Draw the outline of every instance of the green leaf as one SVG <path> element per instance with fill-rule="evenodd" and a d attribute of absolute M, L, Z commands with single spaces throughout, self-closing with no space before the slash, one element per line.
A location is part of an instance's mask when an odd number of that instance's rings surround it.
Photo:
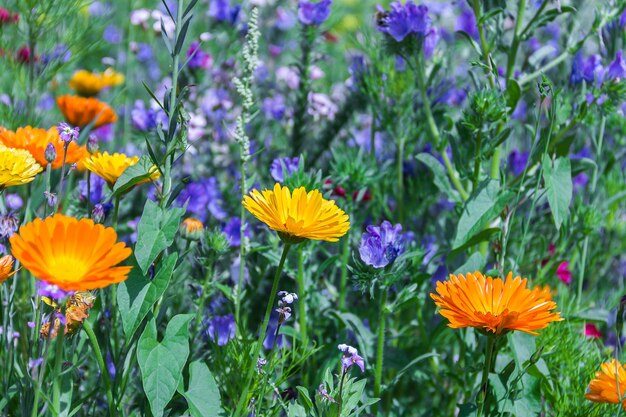
<path fill-rule="evenodd" d="M 488 179 L 481 183 L 466 202 L 461 217 L 457 226 L 457 232 L 452 247 L 455 249 L 460 247 L 481 231 L 500 214 L 509 201 L 514 197 L 514 193 L 508 190 L 500 192 L 498 181 Z"/>
<path fill-rule="evenodd" d="M 569 215 L 569 207 L 573 190 L 571 174 L 571 164 L 569 158 L 565 157 L 556 158 L 553 163 L 548 155 L 544 155 L 542 164 L 544 168 L 543 175 L 548 202 L 551 209 L 557 230 L 559 230 L 562 223 Z"/>
<path fill-rule="evenodd" d="M 183 381 L 181 380 L 177 391 L 186 399 L 192 417 L 218 416 L 222 413 L 220 393 L 214 378 L 212 374 L 205 363 L 201 361 L 194 361 L 189 366 L 189 382 L 187 391 L 184 391 Z"/>
<path fill-rule="evenodd" d="M 528 361 L 536 351 L 536 345 L 535 336 L 521 332 L 513 332 L 508 334 L 508 340 L 515 359 L 516 365 L 520 370 L 524 368 L 524 363 Z"/>
<path fill-rule="evenodd" d="M 169 284 L 175 266 L 178 259 L 178 254 L 174 252 L 164 259 L 152 280 L 144 275 L 138 267 L 133 268 L 127 280 L 118 285 L 117 296 L 117 300 L 121 315 L 122 320 L 123 330 L 127 340 L 130 340 L 144 318 L 158 299 L 162 296 Z"/>
<path fill-rule="evenodd" d="M 188 328 L 190 321 L 194 318 L 191 314 L 173 316 L 168 325 L 163 340 L 159 342 L 157 336 L 156 322 L 153 318 L 148 324 L 139 340 L 137 350 L 137 359 L 142 375 L 143 388 L 149 402 L 153 417 L 162 417 L 164 409 L 172 398 L 182 378 L 182 371 L 189 355 Z"/>
<path fill-rule="evenodd" d="M 464 275 L 469 272 L 473 273 L 473 272 L 482 270 L 486 264 L 486 260 L 480 252 L 476 252 L 470 256 L 463 265 L 456 269 L 454 273 L 455 275 L 462 274 Z"/>
<path fill-rule="evenodd" d="M 512 79 L 508 79 L 507 82 L 506 96 L 507 104 L 510 110 L 510 113 L 514 111 L 521 96 L 521 88 L 516 80 Z"/>
<path fill-rule="evenodd" d="M 296 389 L 298 392 L 298 398 L 300 402 L 304 407 L 309 414 L 312 409 L 313 409 L 313 403 L 311 399 L 310 398 L 308 390 L 304 387 L 300 386 L 297 386 Z"/>
<path fill-rule="evenodd" d="M 434 175 L 434 183 L 436 187 L 453 201 L 459 201 L 458 193 L 454 191 L 448 179 L 446 171 L 440 162 L 433 156 L 427 153 L 421 153 L 416 156 L 416 159 L 422 162 L 430 168 Z"/>
<path fill-rule="evenodd" d="M 290 403 L 288 407 L 288 414 L 287 412 L 288 417 L 307 417 L 307 413 L 305 409 L 300 405 L 296 403 Z"/>
<path fill-rule="evenodd" d="M 185 208 L 173 208 L 163 209 L 156 203 L 147 199 L 142 216 L 137 228 L 138 236 L 137 242 L 134 253 L 138 264 L 142 271 L 146 275 L 151 264 L 161 252 L 172 244 L 180 223 L 180 219 L 185 212 Z"/>
<path fill-rule="evenodd" d="M 147 181 L 155 171 L 157 169 L 149 156 L 143 155 L 136 164 L 128 167 L 117 180 L 113 188 L 113 195 L 122 195 L 127 192 L 133 187 L 142 182 Z"/>

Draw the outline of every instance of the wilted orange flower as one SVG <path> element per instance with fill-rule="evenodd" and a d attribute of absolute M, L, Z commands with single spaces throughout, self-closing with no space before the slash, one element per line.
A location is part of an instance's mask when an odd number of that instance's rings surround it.
<path fill-rule="evenodd" d="M 93 97 L 87 98 L 76 96 L 64 95 L 57 98 L 57 104 L 68 122 L 75 126 L 84 127 L 95 120 L 93 127 L 95 128 L 117 121 L 117 116 L 111 107 Z"/>
<path fill-rule="evenodd" d="M 43 220 L 39 218 L 20 227 L 19 231 L 10 238 L 13 256 L 37 278 L 57 286 L 65 291 L 86 291 L 125 281 L 132 266 L 115 266 L 131 255 L 131 250 L 122 242 L 116 242 L 117 234 L 113 228 L 101 226 L 88 219 L 78 219 L 60 214 L 56 214 Z"/>
<path fill-rule="evenodd" d="M 13 271 L 14 258 L 10 255 L 6 255 L 0 258 L 0 285 L 4 282 L 10 277 L 18 271 Z"/>
<path fill-rule="evenodd" d="M 204 231 L 204 227 L 201 221 L 197 219 L 193 218 L 187 218 L 182 222 L 181 227 L 181 231 L 184 237 L 188 239 L 197 240 L 202 236 L 202 232 Z"/>
<path fill-rule="evenodd" d="M 556 307 L 556 303 L 552 299 L 549 289 L 537 287 L 531 290 L 527 286 L 527 279 L 513 278 L 510 272 L 505 281 L 500 278 L 485 277 L 479 272 L 462 275 L 450 275 L 450 279 L 445 282 L 437 282 L 436 293 L 430 296 L 440 308 L 439 313 L 450 321 L 449 326 L 453 328 L 474 327 L 482 331 L 497 335 L 516 330 L 536 335 L 535 331 L 547 327 L 550 322 L 562 320 L 557 312 L 552 312 Z"/>
<path fill-rule="evenodd" d="M 106 180 L 109 186 L 113 187 L 118 179 L 127 168 L 136 164 L 137 164 L 140 158 L 136 156 L 130 157 L 124 154 L 120 153 L 109 154 L 107 151 L 103 153 L 97 153 L 86 159 L 84 162 L 85 167 L 92 172 Z M 160 173 L 156 166 L 151 167 L 151 176 L 139 183 L 143 183 L 156 180 L 160 177 Z"/>
<path fill-rule="evenodd" d="M 589 384 L 588 391 L 584 397 L 592 402 L 617 404 L 621 402 L 626 411 L 626 399 L 623 399 L 626 391 L 626 370 L 620 362 L 614 359 L 601 365 L 601 371 L 595 373 L 595 378 Z"/>
<path fill-rule="evenodd" d="M 255 189 L 251 191 L 249 195 L 244 196 L 243 206 L 258 219 L 268 225 L 270 229 L 277 231 L 282 238 L 294 243 L 305 239 L 330 241 L 335 242 L 350 229 L 349 217 L 344 211 L 338 208 L 334 200 L 325 200 L 319 190 L 306 191 L 304 187 L 297 188 L 291 193 L 288 187 L 282 187 L 277 182 L 272 190 L 265 190 L 261 193 Z"/>
<path fill-rule="evenodd" d="M 40 165 L 44 167 L 48 165 L 45 155 L 45 151 L 48 144 L 52 143 L 56 151 L 56 158 L 52 163 L 52 169 L 60 169 L 63 163 L 64 144 L 60 138 L 57 128 L 53 127 L 48 130 L 26 126 L 13 131 L 8 130 L 4 128 L 0 128 L 0 141 L 9 148 L 24 149 L 30 153 Z M 81 165 L 83 160 L 90 155 L 85 146 L 80 146 L 73 141 L 67 146 L 66 164 L 72 164 L 76 163 Z"/>
<path fill-rule="evenodd" d="M 75 72 L 69 82 L 69 86 L 79 94 L 85 96 L 93 96 L 99 93 L 102 89 L 122 84 L 124 81 L 124 76 L 110 68 L 109 68 L 103 73 L 94 73 L 84 70 L 80 70 Z"/>
<path fill-rule="evenodd" d="M 65 312 L 63 313 L 59 305 L 52 300 L 42 297 L 42 300 L 53 307 L 59 314 L 64 314 L 65 320 L 64 335 L 70 335 L 76 332 L 80 326 L 89 316 L 89 312 L 92 307 L 95 300 L 95 296 L 88 292 L 77 292 L 68 298 L 65 305 Z M 46 339 L 50 338 L 50 322 L 43 324 L 40 330 L 40 334 Z M 62 321 L 55 314 L 54 325 L 52 332 L 52 338 L 56 337 Z"/>

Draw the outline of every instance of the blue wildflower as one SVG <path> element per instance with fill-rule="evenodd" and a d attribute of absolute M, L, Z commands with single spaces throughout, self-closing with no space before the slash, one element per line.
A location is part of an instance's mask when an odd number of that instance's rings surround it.
<path fill-rule="evenodd" d="M 290 158 L 286 157 L 284 158 L 280 158 L 274 159 L 271 165 L 270 169 L 270 173 L 275 181 L 282 183 L 285 179 L 287 177 L 298 171 L 299 163 L 299 157 Z"/>
<path fill-rule="evenodd" d="M 236 326 L 233 314 L 229 314 L 224 316 L 214 316 L 205 322 L 205 336 L 211 341 L 216 342 L 218 346 L 225 346 L 229 341 L 235 337 L 236 331 Z"/>
<path fill-rule="evenodd" d="M 176 201 L 177 205 L 182 207 L 186 202 L 187 206 L 187 212 L 193 214 L 196 218 L 204 223 L 206 221 L 209 213 L 218 220 L 226 219 L 227 214 L 222 205 L 222 196 L 216 177 L 211 177 L 204 179 L 189 183 L 185 189 L 180 193 Z"/>
<path fill-rule="evenodd" d="M 300 0 L 298 8 L 298 17 L 300 22 L 305 25 L 310 26 L 314 25 L 319 26 L 329 17 L 332 0 L 321 0 L 320 2 L 316 3 L 304 0 Z"/>
<path fill-rule="evenodd" d="M 398 42 L 402 42 L 407 36 L 413 35 L 422 38 L 426 36 L 431 26 L 431 20 L 428 14 L 428 7 L 424 5 L 417 6 L 412 0 L 408 0 L 404 5 L 397 1 L 390 4 L 390 11 L 386 12 L 381 6 L 377 6 L 380 13 L 381 12 L 383 17 L 378 22 L 378 30 L 391 36 Z"/>
<path fill-rule="evenodd" d="M 406 245 L 413 239 L 413 233 L 402 233 L 402 226 L 399 224 L 393 225 L 387 221 L 383 221 L 380 227 L 371 225 L 367 227 L 366 233 L 363 233 L 359 249 L 361 259 L 367 264 L 376 268 L 382 268 L 390 264 L 399 256 L 404 253 Z"/>
<path fill-rule="evenodd" d="M 241 217 L 232 217 L 223 227 L 222 231 L 226 237 L 230 245 L 236 247 L 240 246 L 241 242 Z M 245 224 L 244 234 L 247 238 L 251 237 L 250 229 L 248 224 Z"/>

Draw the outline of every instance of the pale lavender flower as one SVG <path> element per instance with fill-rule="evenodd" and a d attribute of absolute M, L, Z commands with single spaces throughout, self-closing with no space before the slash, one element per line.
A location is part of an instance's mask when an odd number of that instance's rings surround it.
<path fill-rule="evenodd" d="M 66 145 L 73 141 L 74 141 L 78 138 L 80 129 L 77 127 L 73 127 L 66 123 L 62 121 L 57 127 L 58 132 L 60 136 L 60 138 Z"/>
<path fill-rule="evenodd" d="M 70 296 L 75 292 L 71 291 L 65 291 L 61 289 L 57 286 L 46 282 L 42 280 L 37 280 L 36 283 L 37 290 L 37 294 L 42 297 L 47 297 L 58 301 Z"/>
<path fill-rule="evenodd" d="M 355 364 L 363 373 L 365 370 L 365 365 L 364 358 L 359 355 L 357 349 L 351 346 L 344 344 L 339 344 L 338 349 L 344 353 L 344 354 L 341 360 L 344 371 L 345 373 Z"/>
<path fill-rule="evenodd" d="M 308 96 L 308 113 L 316 120 L 323 119 L 334 120 L 335 115 L 338 111 L 338 107 L 326 94 L 320 93 L 316 93 L 310 92 Z"/>
<path fill-rule="evenodd" d="M 0 237 L 5 238 L 10 238 L 17 231 L 20 224 L 20 220 L 14 213 L 9 213 L 4 215 L 0 216 Z"/>
<path fill-rule="evenodd" d="M 17 194 L 13 193 L 7 193 L 5 199 L 6 197 L 6 203 L 9 210 L 14 211 L 18 210 L 23 207 L 23 201 L 21 197 Z"/>
<path fill-rule="evenodd" d="M 44 192 L 44 196 L 49 207 L 55 207 L 57 204 L 58 199 L 56 194 L 51 192 L 45 191 Z"/>
<path fill-rule="evenodd" d="M 281 120 L 285 114 L 286 108 L 286 101 L 283 95 L 278 94 L 273 97 L 268 97 L 264 99 L 262 105 L 262 109 L 267 119 Z"/>

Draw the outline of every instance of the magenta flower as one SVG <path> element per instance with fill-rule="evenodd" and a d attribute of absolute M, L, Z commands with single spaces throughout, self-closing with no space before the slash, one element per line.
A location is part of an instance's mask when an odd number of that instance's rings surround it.
<path fill-rule="evenodd" d="M 556 271 L 556 274 L 560 280 L 564 283 L 568 285 L 571 283 L 572 277 L 572 273 L 569 269 L 569 261 L 565 261 L 560 263 Z"/>

